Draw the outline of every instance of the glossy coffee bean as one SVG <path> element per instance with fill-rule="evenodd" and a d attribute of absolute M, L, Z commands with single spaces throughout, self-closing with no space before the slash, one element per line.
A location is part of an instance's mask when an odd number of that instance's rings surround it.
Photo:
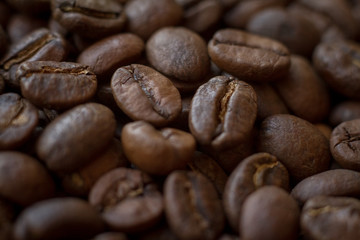
<path fill-rule="evenodd" d="M 26 62 L 20 65 L 16 74 L 17 81 L 20 82 L 21 94 L 32 103 L 40 107 L 51 109 L 66 109 L 88 101 L 94 96 L 97 88 L 97 80 L 96 76 L 87 66 L 75 63 L 67 62 L 39 61 L 35 61 L 31 62 Z"/>
<path fill-rule="evenodd" d="M 120 32 L 123 29 L 126 19 L 125 13 L 122 4 L 115 0 L 92 1 L 80 0 L 51 0 L 52 17 L 68 30 L 89 38 L 99 38 Z"/>
<path fill-rule="evenodd" d="M 162 74 L 151 68 L 144 65 L 137 64 L 133 64 L 118 69 L 114 74 L 111 80 L 111 86 L 116 103 L 128 116 L 134 120 L 143 120 L 155 125 L 156 126 L 164 126 L 177 118 L 181 110 L 181 98 L 179 93 L 170 80 Z"/>
<path fill-rule="evenodd" d="M 240 219 L 240 235 L 241 239 L 261 239 L 265 240 L 269 239 L 288 240 L 294 240 L 298 239 L 300 211 L 296 201 L 285 191 L 279 187 L 271 186 L 266 186 L 259 189 L 253 193 L 245 200 L 243 210 Z"/>
<path fill-rule="evenodd" d="M 208 51 L 212 61 L 221 69 L 239 78 L 248 81 L 258 81 L 262 82 L 275 80 L 286 74 L 290 66 L 289 50 L 278 41 L 256 35 L 239 30 L 233 29 L 223 29 L 216 32 L 208 44 Z"/>
<path fill-rule="evenodd" d="M 331 153 L 333 157 L 336 161 L 338 163 L 344 168 L 359 171 L 360 169 L 359 149 L 360 147 L 360 119 L 356 119 L 344 122 L 339 125 L 333 129 L 330 139 L 330 147 Z"/>
<path fill-rule="evenodd" d="M 360 197 L 360 173 L 355 171 L 343 169 L 336 169 L 334 170 L 329 170 L 312 176 L 305 179 L 297 184 L 292 190 L 291 194 L 298 202 L 302 204 L 313 197 L 321 195 L 337 196 Z"/>
<path fill-rule="evenodd" d="M 359 118 L 360 118 L 360 102 L 358 101 L 344 101 L 339 103 L 332 108 L 330 113 L 329 120 L 330 124 L 335 127 L 343 122 L 353 120 Z"/>
<path fill-rule="evenodd" d="M 199 35 L 192 31 L 182 27 L 166 27 L 155 32 L 147 42 L 146 47 L 146 51 L 147 57 L 151 65 L 166 76 L 185 82 L 193 82 L 202 81 L 202 79 L 208 72 L 210 68 L 210 64 L 205 42 Z"/>
<path fill-rule="evenodd" d="M 104 224 L 97 212 L 89 203 L 81 199 L 69 197 L 65 197 L 63 198 L 55 198 L 39 202 L 25 209 L 17 219 L 14 228 L 14 238 L 20 240 L 26 240 L 65 239 L 88 239 L 104 230 Z"/>
<path fill-rule="evenodd" d="M 239 223 L 243 204 L 245 200 L 251 193 L 260 188 L 267 185 L 274 185 L 287 190 L 289 189 L 289 175 L 287 170 L 283 164 L 273 155 L 266 153 L 256 153 L 242 160 L 236 168 L 230 175 L 225 187 L 223 198 L 223 205 L 228 220 L 233 230 L 238 231 Z"/>
<path fill-rule="evenodd" d="M 90 68 L 101 80 L 108 81 L 111 76 L 115 71 L 119 67 L 130 64 L 139 58 L 141 54 L 144 49 L 144 43 L 142 39 L 135 35 L 130 33 L 123 33 L 115 35 L 103 39 L 91 45 L 80 53 L 77 59 L 79 63 L 90 66 Z"/>
<path fill-rule="evenodd" d="M 37 142 L 36 151 L 40 159 L 44 161 L 50 170 L 58 172 L 71 172 L 87 164 L 94 156 L 104 150 L 114 135 L 116 124 L 114 116 L 110 109 L 101 104 L 93 103 L 86 103 L 75 107 L 62 114 L 49 124 L 44 130 Z"/>
<path fill-rule="evenodd" d="M 351 99 L 360 99 L 358 94 L 360 87 L 359 81 L 360 65 L 360 46 L 358 43 L 349 41 L 335 41 L 331 42 L 325 42 L 318 45 L 314 51 L 313 58 L 313 62 L 315 67 L 322 77 L 333 90 Z"/>
<path fill-rule="evenodd" d="M 164 175 L 168 174 L 172 171 L 179 169 L 184 169 L 194 153 L 196 145 L 195 140 L 192 135 L 186 132 L 172 128 L 165 128 L 158 130 L 148 123 L 143 121 L 137 121 L 125 125 L 122 131 L 121 139 L 125 155 L 128 159 L 140 169 L 148 173 L 158 175 Z"/>
<path fill-rule="evenodd" d="M 216 191 L 214 187 L 210 181 L 200 173 L 196 173 L 183 171 L 177 171 L 170 174 L 166 179 L 164 187 L 165 214 L 170 227 L 179 239 L 217 239 L 222 231 L 225 223 L 225 219 L 222 207 Z"/>
<path fill-rule="evenodd" d="M 292 180 L 299 181 L 305 178 L 326 170 L 329 169 L 330 159 L 330 154 L 328 141 L 322 133 L 313 125 L 307 121 L 292 115 L 284 114 L 279 114 L 268 117 L 262 122 L 258 140 L 258 150 L 261 151 L 270 153 L 274 155 L 285 165 L 289 172 Z"/>
<path fill-rule="evenodd" d="M 251 86 L 244 82 L 231 77 L 218 76 L 211 79 L 206 83 L 199 87 L 192 100 L 189 115 L 189 128 L 196 139 L 201 145 L 210 146 L 217 150 L 222 150 L 233 147 L 238 144 L 246 140 L 249 136 L 252 130 L 256 118 L 257 108 L 257 99 L 256 94 Z"/>
<path fill-rule="evenodd" d="M 118 168 L 108 172 L 97 181 L 93 187 L 89 195 L 89 203 L 100 212 L 104 220 L 111 229 L 124 232 L 134 232 L 144 230 L 151 227 L 159 221 L 163 213 L 163 201 L 161 193 L 158 191 L 156 186 L 148 175 L 138 170 L 123 168 Z"/>
<path fill-rule="evenodd" d="M 19 95 L 15 93 L 5 93 L 0 95 L 0 127 L 1 131 L 0 136 L 0 150 L 7 150 L 14 149 L 21 146 L 29 139 L 39 120 L 38 113 L 37 109 L 27 100 L 23 98 Z"/>
<path fill-rule="evenodd" d="M 12 151 L 4 151 L 0 153 L 0 196 L 1 196 L 19 205 L 26 206 L 47 198 L 53 197 L 55 190 L 55 185 L 47 170 L 35 159 L 23 153 Z"/>
<path fill-rule="evenodd" d="M 334 197 L 320 196 L 311 199 L 306 202 L 301 214 L 301 227 L 305 237 L 309 239 L 327 239 L 331 240 L 340 239 L 345 239 L 354 240 L 360 238 L 360 232 L 358 228 L 360 221 L 359 210 L 360 212 L 360 201 L 354 198 L 340 197 Z"/>

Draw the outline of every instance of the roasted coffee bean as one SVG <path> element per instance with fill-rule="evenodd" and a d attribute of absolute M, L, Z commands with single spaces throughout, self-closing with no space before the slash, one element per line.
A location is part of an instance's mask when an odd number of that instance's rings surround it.
<path fill-rule="evenodd" d="M 327 87 L 322 79 L 320 79 L 312 67 L 309 61 L 300 56 L 293 55 L 291 57 L 291 66 L 288 73 L 285 78 L 275 82 L 274 84 L 277 91 L 289 109 L 295 115 L 311 122 L 319 122 L 325 119 L 329 113 L 330 105 L 330 98 Z"/>
<path fill-rule="evenodd" d="M 311 56 L 313 50 L 321 38 L 321 34 L 306 17 L 293 14 L 288 11 L 284 8 L 278 7 L 269 8 L 254 15 L 247 24 L 246 28 L 249 32 L 271 38 L 277 40 L 287 46 L 290 52 L 305 56 Z M 308 36 L 305 38 L 302 36 Z"/>
<path fill-rule="evenodd" d="M 300 210 L 295 200 L 284 190 L 275 186 L 266 186 L 259 189 L 253 193 L 245 200 L 243 210 L 240 217 L 240 239 L 260 239 L 265 240 L 269 239 L 286 240 L 294 240 L 298 239 L 299 226 Z"/>
<path fill-rule="evenodd" d="M 353 120 L 359 118 L 360 118 L 360 102 L 358 101 L 343 101 L 334 106 L 330 112 L 329 121 L 332 126 L 336 126 L 342 123 L 343 122 Z"/>
<path fill-rule="evenodd" d="M 343 197 L 332 197 L 321 196 L 310 199 L 306 203 L 301 214 L 301 227 L 305 237 L 308 239 L 324 239 L 333 240 L 342 239 L 355 240 L 360 238 L 360 232 L 358 226 L 360 222 L 360 202 L 358 199 Z"/>
<path fill-rule="evenodd" d="M 291 194 L 298 202 L 302 204 L 311 198 L 321 195 L 337 196 L 360 197 L 360 173 L 355 171 L 343 169 L 336 169 L 334 170 L 330 170 L 314 175 L 303 180 L 296 185 L 292 190 Z"/>
<path fill-rule="evenodd" d="M 36 150 L 40 159 L 44 161 L 50 170 L 58 172 L 72 172 L 85 165 L 92 160 L 94 156 L 104 150 L 114 135 L 116 126 L 114 115 L 108 108 L 103 105 L 95 103 L 86 103 L 75 107 L 62 114 L 49 124 L 44 130 L 37 142 Z"/>
<path fill-rule="evenodd" d="M 292 115 L 284 114 L 279 114 L 268 117 L 264 120 L 259 131 L 258 146 L 259 151 L 267 152 L 274 155 L 285 165 L 289 172 L 292 180 L 299 181 L 305 178 L 326 170 L 329 169 L 330 161 L 330 154 L 328 141 L 322 133 L 313 125 L 307 121 Z"/>
<path fill-rule="evenodd" d="M 313 62 L 315 67 L 323 78 L 333 90 L 351 99 L 360 99 L 358 92 L 360 91 L 360 83 L 359 79 L 360 73 L 360 45 L 354 42 L 348 41 L 334 41 L 332 42 L 325 42 L 318 45 L 314 51 L 313 58 Z"/>
<path fill-rule="evenodd" d="M 93 206 L 100 212 L 104 220 L 110 228 L 117 231 L 130 232 L 140 231 L 151 227 L 159 221 L 163 213 L 163 201 L 161 193 L 158 191 L 156 186 L 148 175 L 138 170 L 123 168 L 118 168 L 108 172 L 99 179 L 93 187 L 89 195 L 89 203 Z"/>
<path fill-rule="evenodd" d="M 114 73 L 116 69 L 122 66 L 127 65 L 133 62 L 139 58 L 141 54 L 144 49 L 144 43 L 142 39 L 135 35 L 130 33 L 122 33 L 120 34 L 114 35 L 103 39 L 95 43 L 84 50 L 78 57 L 77 62 L 86 65 L 90 66 L 91 69 L 100 79 L 108 81 L 107 77 L 108 79 Z"/>
<path fill-rule="evenodd" d="M 148 173 L 158 175 L 165 175 L 170 173 L 171 171 L 179 169 L 184 169 L 194 153 L 196 145 L 195 140 L 192 135 L 186 132 L 172 128 L 164 128 L 160 130 L 155 129 L 151 124 L 143 121 L 137 121 L 125 125 L 122 131 L 121 139 L 124 152 L 127 158 L 140 169 Z"/>
<path fill-rule="evenodd" d="M 114 74 L 111 80 L 111 86 L 115 100 L 120 108 L 131 118 L 135 120 L 142 120 L 147 121 L 156 126 L 164 126 L 177 118 L 181 110 L 181 98 L 179 93 L 169 79 L 150 67 L 138 64 L 133 64 L 118 69 Z"/>
<path fill-rule="evenodd" d="M 229 73 L 239 78 L 248 81 L 259 81 L 263 82 L 277 79 L 286 74 L 290 66 L 290 59 L 288 49 L 278 41 L 248 33 L 244 31 L 233 29 L 221 29 L 223 30 L 218 30 L 208 44 L 208 51 L 212 61 L 220 68 Z"/>
<path fill-rule="evenodd" d="M 233 230 L 238 231 L 241 210 L 245 200 L 251 193 L 260 188 L 267 185 L 274 185 L 287 190 L 289 189 L 289 175 L 287 170 L 283 164 L 274 156 L 267 153 L 256 153 L 242 160 L 236 168 L 231 174 L 225 186 L 223 197 L 223 205 L 228 220 Z"/>
<path fill-rule="evenodd" d="M 55 192 L 55 185 L 47 170 L 35 159 L 23 153 L 12 151 L 4 151 L 0 153 L 0 196 L 1 196 L 19 205 L 26 206 L 36 202 L 53 196 Z"/>
<path fill-rule="evenodd" d="M 183 11 L 180 5 L 179 5 L 173 0 L 133 0 L 128 2 L 125 6 L 125 11 L 127 18 L 127 30 L 139 36 L 145 40 L 149 38 L 155 31 L 163 27 L 177 25 L 180 21 L 183 15 Z"/>
<path fill-rule="evenodd" d="M 69 197 L 63 198 L 55 198 L 39 202 L 25 209 L 16 220 L 14 228 L 14 238 L 20 240 L 40 240 L 51 239 L 55 240 L 59 239 L 88 239 L 104 230 L 104 225 L 96 210 L 85 201 L 80 199 Z"/>
<path fill-rule="evenodd" d="M 31 62 L 26 62 L 20 65 L 16 74 L 16 78 L 20 85 L 22 95 L 32 103 L 42 108 L 57 109 L 66 109 L 88 101 L 94 96 L 97 88 L 97 80 L 96 76 L 87 66 L 75 63 L 67 62 L 41 61 L 35 61 Z"/>
<path fill-rule="evenodd" d="M 92 1 L 84 0 L 51 0 L 52 17 L 56 20 L 68 30 L 89 38 L 99 38 L 120 32 L 123 28 L 126 20 L 126 16 L 122 4 L 115 0 Z"/>
<path fill-rule="evenodd" d="M 65 41 L 59 34 L 55 33 L 51 33 L 48 29 L 43 28 L 34 31 L 27 35 L 18 42 L 10 47 L 7 53 L 0 62 L 0 73 L 9 84 L 16 87 L 19 87 L 19 83 L 16 79 L 15 73 L 17 69 L 20 64 L 26 61 L 60 61 L 64 60 L 68 53 L 68 49 Z"/>
<path fill-rule="evenodd" d="M 191 103 L 191 107 L 189 115 L 189 125 L 191 132 L 200 144 L 206 146 L 210 146 L 217 150 L 222 150 L 233 147 L 248 139 L 253 127 L 256 118 L 257 108 L 257 99 L 256 94 L 251 86 L 244 82 L 231 77 L 222 76 L 218 76 L 211 79 L 206 83 L 199 87 L 194 96 Z"/>
<path fill-rule="evenodd" d="M 128 239 L 124 233 L 116 232 L 106 232 L 95 236 L 92 240 L 128 240 Z"/>
<path fill-rule="evenodd" d="M 23 98 L 19 95 L 15 93 L 5 93 L 0 95 L 0 150 L 8 150 L 16 148 L 20 146 L 26 142 L 29 138 L 32 132 L 35 128 L 38 122 L 38 111 L 30 102 Z"/>
<path fill-rule="evenodd" d="M 181 171 L 177 171 L 170 174 L 165 180 L 164 187 L 165 214 L 170 227 L 172 229 L 179 239 L 217 239 L 224 228 L 225 219 L 221 203 L 214 187 L 210 181 L 200 173 Z"/>
<path fill-rule="evenodd" d="M 120 141 L 114 138 L 106 150 L 93 160 L 85 166 L 73 173 L 65 175 L 62 179 L 62 185 L 64 190 L 74 196 L 87 196 L 91 188 L 95 183 L 101 176 L 109 171 L 118 167 L 125 167 L 129 164 L 123 152 L 122 147 Z"/>
<path fill-rule="evenodd" d="M 331 153 L 334 159 L 344 168 L 353 170 L 360 171 L 360 155 L 359 151 L 360 147 L 360 119 L 355 119 L 348 121 L 344 122 L 337 126 L 332 132 L 330 140 L 330 147 Z"/>
<path fill-rule="evenodd" d="M 154 33 L 147 42 L 146 47 L 146 51 L 147 57 L 151 65 L 152 65 L 159 71 L 170 78 L 174 78 L 180 81 L 189 82 L 193 82 L 202 81 L 204 76 L 208 73 L 210 66 L 209 56 L 208 56 L 205 42 L 199 35 L 194 32 L 182 27 L 167 27 L 159 30 Z"/>

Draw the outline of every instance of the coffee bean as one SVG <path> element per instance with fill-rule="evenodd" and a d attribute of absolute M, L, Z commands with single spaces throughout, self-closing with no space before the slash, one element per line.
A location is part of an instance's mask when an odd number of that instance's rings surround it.
<path fill-rule="evenodd" d="M 12 151 L 4 151 L 0 153 L 0 196 L 4 197 L 17 204 L 24 206 L 30 205 L 36 202 L 53 196 L 55 191 L 55 186 L 53 181 L 46 169 L 35 159 L 23 153 Z"/>
<path fill-rule="evenodd" d="M 334 170 L 330 170 L 314 175 L 303 180 L 296 185 L 292 190 L 291 194 L 298 202 L 302 204 L 311 198 L 320 195 L 337 196 L 360 197 L 360 173 L 355 171 L 343 169 L 336 169 Z"/>
<path fill-rule="evenodd" d="M 330 239 L 328 240 L 345 239 L 354 240 L 360 238 L 360 233 L 358 227 L 360 220 L 359 212 L 360 210 L 360 202 L 358 199 L 342 197 L 332 197 L 321 196 L 310 199 L 306 203 L 301 214 L 301 227 L 305 237 L 308 239 Z"/>
<path fill-rule="evenodd" d="M 344 168 L 359 171 L 360 169 L 359 151 L 360 147 L 359 141 L 360 139 L 360 119 L 356 119 L 344 122 L 337 126 L 332 132 L 330 140 L 330 147 L 331 153 L 335 160 Z"/>
<path fill-rule="evenodd" d="M 52 17 L 56 20 L 68 30 L 89 38 L 99 38 L 120 32 L 123 28 L 126 20 L 126 16 L 122 4 L 115 0 L 92 1 L 80 0 L 51 0 Z"/>
<path fill-rule="evenodd" d="M 123 129 L 121 139 L 126 157 L 140 169 L 148 173 L 158 175 L 165 175 L 176 169 L 184 169 L 186 165 L 191 159 L 196 147 L 195 140 L 191 134 L 172 128 L 164 128 L 160 130 L 155 129 L 152 125 L 143 121 L 138 121 L 127 124 Z"/>
<path fill-rule="evenodd" d="M 282 240 L 298 239 L 299 223 L 300 211 L 296 202 L 287 192 L 280 188 L 275 186 L 266 186 L 259 189 L 253 193 L 245 200 L 243 210 L 240 219 L 240 239 L 275 239 Z"/>
<path fill-rule="evenodd" d="M 171 229 L 172 229 L 179 239 L 217 239 L 222 231 L 224 226 L 225 219 L 222 207 L 216 191 L 214 187 L 210 181 L 200 173 L 181 171 L 177 171 L 170 174 L 166 179 L 164 186 L 164 191 L 165 211 L 166 217 Z"/>
<path fill-rule="evenodd" d="M 1 59 L 0 64 L 0 73 L 8 83 L 13 86 L 18 87 L 20 83 L 16 80 L 15 74 L 17 69 L 20 64 L 26 61 L 60 61 L 64 60 L 68 53 L 68 49 L 65 41 L 60 35 L 56 33 L 51 33 L 48 29 L 42 28 L 30 33 L 23 38 L 18 42 L 10 47 L 6 55 Z"/>
<path fill-rule="evenodd" d="M 19 95 L 15 93 L 5 93 L 0 95 L 0 150 L 7 150 L 14 149 L 22 145 L 29 139 L 32 132 L 35 128 L 38 122 L 38 114 L 37 110 L 30 102 L 23 98 Z"/>
<path fill-rule="evenodd" d="M 330 112 L 329 121 L 332 126 L 336 126 L 342 123 L 343 122 L 353 120 L 359 118 L 360 118 L 360 102 L 356 101 L 343 101 L 334 106 Z"/>
<path fill-rule="evenodd" d="M 358 93 L 360 89 L 359 79 L 360 73 L 360 45 L 354 42 L 348 41 L 325 42 L 318 45 L 314 51 L 313 58 L 314 65 L 322 77 L 333 90 L 351 99 L 360 99 Z"/>
<path fill-rule="evenodd" d="M 130 33 L 122 33 L 120 34 L 114 35 L 103 39 L 93 44 L 80 53 L 77 60 L 79 63 L 90 66 L 90 69 L 102 80 L 108 81 L 107 77 L 108 79 L 114 73 L 116 69 L 122 66 L 127 65 L 133 62 L 139 58 L 141 54 L 144 49 L 144 43 L 142 39 L 135 35 Z"/>
<path fill-rule="evenodd" d="M 292 115 L 284 114 L 279 114 L 268 117 L 262 122 L 258 140 L 258 150 L 260 151 L 267 152 L 274 155 L 285 165 L 289 172 L 292 179 L 296 182 L 313 175 L 326 170 L 329 169 L 330 159 L 330 155 L 328 141 L 322 133 L 312 124 L 302 119 Z"/>
<path fill-rule="evenodd" d="M 238 231 L 241 209 L 246 198 L 253 192 L 261 187 L 268 185 L 274 185 L 287 190 L 289 189 L 289 175 L 287 170 L 283 164 L 274 156 L 267 153 L 256 153 L 242 160 L 236 168 L 231 174 L 225 186 L 223 198 L 223 205 L 228 220 L 233 230 Z"/>
<path fill-rule="evenodd" d="M 44 161 L 50 170 L 58 172 L 71 172 L 87 164 L 94 156 L 104 150 L 114 135 L 116 124 L 114 116 L 110 109 L 100 104 L 94 103 L 86 103 L 75 107 L 69 110 L 58 117 L 46 127 L 37 142 L 36 150 L 40 159 Z"/>
<path fill-rule="evenodd" d="M 185 82 L 193 82 L 202 81 L 204 76 L 208 73 L 210 66 L 209 58 L 207 53 L 206 44 L 204 40 L 199 35 L 194 32 L 182 27 L 167 27 L 156 31 L 146 43 L 146 51 L 147 57 L 151 65 L 166 76 Z"/>
<path fill-rule="evenodd" d="M 92 98 L 96 91 L 97 85 L 97 79 L 95 74 L 90 71 L 89 67 L 80 64 L 67 62 L 39 61 L 34 61 L 32 62 L 26 62 L 20 65 L 16 74 L 17 81 L 20 82 L 20 86 L 22 95 L 34 104 L 40 107 L 52 109 L 66 109 L 88 101 Z"/>
<path fill-rule="evenodd" d="M 200 144 L 206 146 L 210 146 L 217 150 L 222 150 L 233 147 L 241 142 L 246 141 L 249 136 L 255 122 L 257 109 L 257 99 L 256 94 L 251 86 L 244 82 L 231 77 L 219 76 L 211 79 L 206 83 L 199 87 L 194 96 L 191 103 L 191 107 L 189 115 L 189 125 L 191 132 Z"/>
<path fill-rule="evenodd" d="M 161 193 L 158 191 L 156 186 L 148 175 L 138 170 L 123 168 L 118 168 L 108 172 L 97 181 L 91 190 L 89 197 L 90 204 L 96 208 L 100 212 L 104 220 L 110 228 L 117 231 L 130 232 L 140 231 L 151 227 L 159 221 L 163 213 L 163 201 Z"/>
<path fill-rule="evenodd" d="M 231 74 L 239 78 L 248 81 L 259 81 L 263 82 L 277 79 L 286 74 L 290 66 L 289 50 L 278 41 L 248 33 L 244 31 L 232 29 L 221 29 L 223 30 L 218 30 L 208 44 L 208 52 L 212 60 L 218 67 Z"/>
<path fill-rule="evenodd" d="M 34 239 L 42 240 L 49 239 L 57 240 L 58 239 L 88 239 L 104 230 L 104 225 L 100 217 L 94 209 L 85 201 L 80 199 L 69 197 L 63 198 L 55 198 L 39 202 L 25 209 L 16 220 L 14 231 L 14 235 L 15 239 L 23 240 Z"/>
<path fill-rule="evenodd" d="M 115 100 L 120 108 L 131 118 L 135 120 L 145 120 L 156 126 L 163 126 L 172 121 L 180 114 L 181 108 L 181 98 L 179 93 L 169 79 L 150 67 L 138 64 L 133 64 L 118 69 L 114 74 L 111 80 L 111 86 Z"/>

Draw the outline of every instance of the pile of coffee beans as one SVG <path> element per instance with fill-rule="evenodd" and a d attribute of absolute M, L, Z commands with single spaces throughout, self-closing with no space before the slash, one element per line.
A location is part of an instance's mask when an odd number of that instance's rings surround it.
<path fill-rule="evenodd" d="M 298 240 L 360 240 L 360 0 L 0 0 L 0 240 Z"/>

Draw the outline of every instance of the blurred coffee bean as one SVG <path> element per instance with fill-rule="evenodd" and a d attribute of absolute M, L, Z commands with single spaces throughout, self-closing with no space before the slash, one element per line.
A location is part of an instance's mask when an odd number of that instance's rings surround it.
<path fill-rule="evenodd" d="M 359 118 L 360 118 L 360 102 L 354 101 L 343 101 L 334 106 L 330 112 L 329 121 L 332 126 L 336 126 L 343 122 L 353 120 Z"/>

